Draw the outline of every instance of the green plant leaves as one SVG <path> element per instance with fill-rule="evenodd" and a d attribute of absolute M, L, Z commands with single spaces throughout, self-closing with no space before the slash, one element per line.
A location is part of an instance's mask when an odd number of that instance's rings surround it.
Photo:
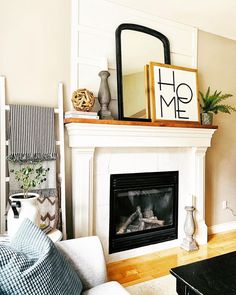
<path fill-rule="evenodd" d="M 228 113 L 229 115 L 232 111 L 236 111 L 236 108 L 226 104 L 221 104 L 221 102 L 233 96 L 232 95 L 227 93 L 222 95 L 222 91 L 213 91 L 215 92 L 211 94 L 210 91 L 210 87 L 208 87 L 208 88 L 205 95 L 201 92 L 199 92 L 201 97 L 201 101 L 200 103 L 202 111 L 203 112 L 208 113 L 212 112 L 211 113 L 217 114 L 219 112 Z"/>
<path fill-rule="evenodd" d="M 45 168 L 40 164 L 32 164 L 24 166 L 25 165 L 18 170 L 12 170 L 11 172 L 15 173 L 15 178 L 19 183 L 20 187 L 23 191 L 24 195 L 24 197 L 27 197 L 28 191 L 31 189 L 36 187 L 47 179 L 46 176 L 50 169 L 49 168 Z"/>

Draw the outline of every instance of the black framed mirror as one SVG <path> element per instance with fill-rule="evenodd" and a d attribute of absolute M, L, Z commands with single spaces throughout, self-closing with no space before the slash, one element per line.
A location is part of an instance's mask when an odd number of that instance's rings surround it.
<path fill-rule="evenodd" d="M 151 121 L 150 114 L 150 108 L 148 82 L 148 69 L 146 65 L 151 61 L 156 61 L 162 63 L 171 64 L 169 39 L 161 33 L 150 28 L 135 24 L 125 23 L 120 25 L 116 30 L 115 36 L 116 40 L 116 54 L 117 76 L 118 106 L 118 116 L 119 120 L 134 121 Z"/>

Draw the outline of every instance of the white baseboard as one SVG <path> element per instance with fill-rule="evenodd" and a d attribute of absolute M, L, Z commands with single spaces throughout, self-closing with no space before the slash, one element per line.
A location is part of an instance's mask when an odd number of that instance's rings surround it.
<path fill-rule="evenodd" d="M 231 221 L 233 222 L 229 222 L 215 225 L 208 227 L 208 234 L 211 235 L 209 234 L 214 234 L 223 232 L 232 230 L 236 230 L 236 221 Z"/>

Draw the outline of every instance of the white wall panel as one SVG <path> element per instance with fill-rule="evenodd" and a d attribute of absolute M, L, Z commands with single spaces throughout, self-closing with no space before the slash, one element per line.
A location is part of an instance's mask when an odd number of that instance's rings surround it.
<path fill-rule="evenodd" d="M 186 67 L 192 68 L 196 68 L 196 65 L 194 59 L 190 56 L 186 55 L 182 55 L 173 53 L 171 53 L 171 63 L 174 65 Z"/>
<path fill-rule="evenodd" d="M 79 87 L 82 88 L 86 88 L 93 92 L 96 97 L 97 97 L 98 92 L 100 84 L 100 78 L 98 75 L 99 71 L 99 67 L 87 64 L 80 63 L 78 66 L 79 82 Z M 116 79 L 116 71 L 114 70 L 109 70 L 110 74 L 109 80 L 109 85 L 112 99 L 116 99 L 117 97 L 117 93 L 116 88 L 117 90 Z"/>
<path fill-rule="evenodd" d="M 107 0 L 78 0 L 79 4 L 77 32 L 78 34 L 78 53 L 77 58 L 74 62 L 78 63 L 78 75 L 77 79 L 78 83 L 77 87 L 84 88 L 88 88 L 97 95 L 100 81 L 97 76 L 100 69 L 100 64 L 103 57 L 108 58 L 109 70 L 116 69 L 115 46 L 115 29 L 122 23 L 133 23 L 146 26 L 161 32 L 167 36 L 170 41 L 172 64 L 189 67 L 194 67 L 197 63 L 196 45 L 197 45 L 197 32 L 195 28 L 166 20 L 154 15 L 138 10 L 130 8 L 120 4 L 113 3 Z M 112 72 L 109 80 L 110 90 L 111 88 L 112 99 L 116 99 L 116 75 Z"/>

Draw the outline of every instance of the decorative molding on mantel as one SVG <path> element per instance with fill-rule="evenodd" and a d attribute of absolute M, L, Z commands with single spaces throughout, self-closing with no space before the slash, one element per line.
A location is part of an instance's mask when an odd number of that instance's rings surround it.
<path fill-rule="evenodd" d="M 66 125 L 69 136 L 69 146 L 72 147 L 183 147 L 209 147 L 210 145 L 212 136 L 216 129 L 196 128 L 169 127 L 147 126 L 125 125 L 98 124 L 84 123 L 70 123 Z"/>

